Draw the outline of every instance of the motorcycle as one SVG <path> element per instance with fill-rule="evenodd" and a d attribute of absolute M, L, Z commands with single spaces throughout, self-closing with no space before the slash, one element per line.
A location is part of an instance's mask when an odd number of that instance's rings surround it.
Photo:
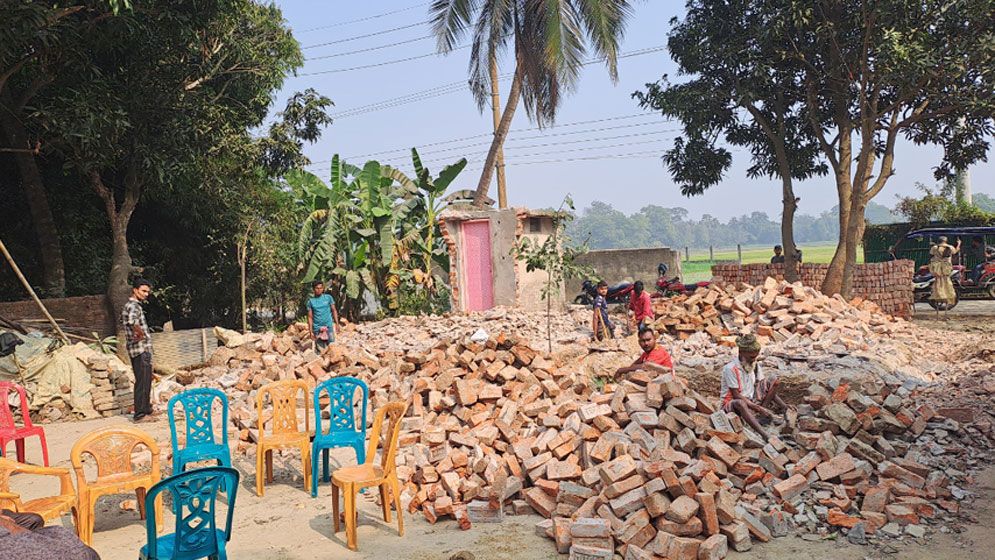
<path fill-rule="evenodd" d="M 929 299 L 935 279 L 934 275 L 929 272 L 928 266 L 922 266 L 913 278 L 914 301 L 927 303 L 936 310 L 941 311 L 953 309 L 961 299 L 995 299 L 995 260 L 986 261 L 976 282 L 971 276 L 970 271 L 964 265 L 955 265 L 950 276 L 957 298 L 950 304 L 935 301 Z"/>
<path fill-rule="evenodd" d="M 654 297 L 670 297 L 676 295 L 691 295 L 699 288 L 707 288 L 711 282 L 705 281 L 689 284 L 685 284 L 679 280 L 676 276 L 670 279 L 666 278 L 669 268 L 665 263 L 658 264 L 658 278 L 656 284 L 657 293 Z"/>
<path fill-rule="evenodd" d="M 630 295 L 634 288 L 634 283 L 624 282 L 613 286 L 609 286 L 606 298 L 608 304 L 620 304 L 629 302 Z M 596 284 L 593 280 L 587 279 L 582 284 L 582 293 L 575 297 L 574 303 L 587 306 L 592 305 L 598 294 Z"/>

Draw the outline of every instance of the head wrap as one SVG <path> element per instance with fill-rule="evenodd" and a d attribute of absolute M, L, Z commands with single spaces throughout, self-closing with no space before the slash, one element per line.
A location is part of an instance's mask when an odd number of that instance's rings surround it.
<path fill-rule="evenodd" d="M 736 343 L 741 350 L 745 350 L 760 351 L 761 347 L 759 342 L 755 336 L 751 334 L 746 334 L 737 338 Z"/>
<path fill-rule="evenodd" d="M 948 240 L 949 239 L 945 236 L 939 236 L 938 239 L 940 243 L 946 243 Z"/>

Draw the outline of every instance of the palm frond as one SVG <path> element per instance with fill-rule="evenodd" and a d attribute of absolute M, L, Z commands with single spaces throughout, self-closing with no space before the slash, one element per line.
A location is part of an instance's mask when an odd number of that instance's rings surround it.
<path fill-rule="evenodd" d="M 434 0 L 429 9 L 431 23 L 433 32 L 436 36 L 438 51 L 444 53 L 452 51 L 464 36 L 466 30 L 471 24 L 472 19 L 478 8 L 478 0 Z"/>

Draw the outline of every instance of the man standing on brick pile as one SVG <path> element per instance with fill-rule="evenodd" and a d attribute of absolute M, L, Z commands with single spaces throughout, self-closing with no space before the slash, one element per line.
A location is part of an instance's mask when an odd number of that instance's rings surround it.
<path fill-rule="evenodd" d="M 636 371 L 648 371 L 665 374 L 669 373 L 677 377 L 671 356 L 663 346 L 659 345 L 655 331 L 650 327 L 644 327 L 639 330 L 638 338 L 643 354 L 629 366 L 616 369 L 616 377 Z"/>
<path fill-rule="evenodd" d="M 630 325 L 631 332 L 639 333 L 655 319 L 655 314 L 652 307 L 652 302 L 649 293 L 645 291 L 643 281 L 635 281 L 633 292 L 630 296 L 629 308 L 631 320 Z"/>
<path fill-rule="evenodd" d="M 309 297 L 307 303 L 309 331 L 315 344 L 315 349 L 319 353 L 335 340 L 335 336 L 338 330 L 338 315 L 334 300 L 331 295 L 325 293 L 323 282 L 316 279 L 312 284 L 313 296 Z"/>
<path fill-rule="evenodd" d="M 773 414 L 767 407 L 772 401 L 784 409 L 786 417 L 788 408 L 786 404 L 777 394 L 778 380 L 772 375 L 765 374 L 758 363 L 761 348 L 759 342 L 754 335 L 748 334 L 739 337 L 736 341 L 739 353 L 738 358 L 728 363 L 722 370 L 720 396 L 723 412 L 734 411 L 752 428 L 761 435 L 767 435 L 757 418 L 756 414 L 766 418 L 773 418 Z"/>
<path fill-rule="evenodd" d="M 146 422 L 155 420 L 150 398 L 153 372 L 152 363 L 152 345 L 150 333 L 141 304 L 149 298 L 151 291 L 151 283 L 147 280 L 138 277 L 133 283 L 132 295 L 122 310 L 122 321 L 126 335 L 126 345 L 135 377 L 134 398 L 134 422 Z"/>

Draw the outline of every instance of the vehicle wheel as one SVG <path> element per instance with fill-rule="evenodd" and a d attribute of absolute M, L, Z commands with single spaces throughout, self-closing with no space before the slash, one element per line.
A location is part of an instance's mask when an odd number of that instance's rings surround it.
<path fill-rule="evenodd" d="M 583 305 L 587 306 L 593 304 L 589 296 L 584 295 L 580 295 L 575 298 L 574 303 L 579 305 Z"/>

